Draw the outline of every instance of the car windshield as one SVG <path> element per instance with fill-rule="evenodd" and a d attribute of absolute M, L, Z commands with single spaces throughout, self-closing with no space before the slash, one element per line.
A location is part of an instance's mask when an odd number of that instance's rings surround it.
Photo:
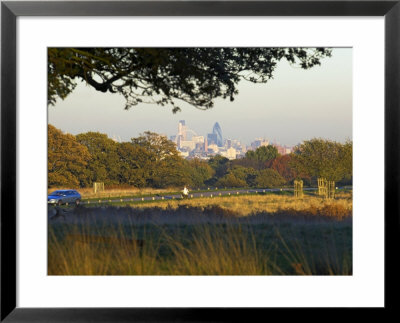
<path fill-rule="evenodd" d="M 49 195 L 61 196 L 65 194 L 65 192 L 59 191 L 55 191 L 53 192 Z"/>

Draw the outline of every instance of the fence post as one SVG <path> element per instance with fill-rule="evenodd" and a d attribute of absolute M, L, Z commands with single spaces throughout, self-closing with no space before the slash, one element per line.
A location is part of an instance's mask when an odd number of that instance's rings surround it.
<path fill-rule="evenodd" d="M 329 199 L 334 199 L 335 197 L 335 181 L 329 181 L 328 184 L 328 194 L 327 194 Z"/>
<path fill-rule="evenodd" d="M 302 198 L 304 193 L 303 192 L 303 181 L 301 180 L 295 180 L 294 183 L 294 196 L 297 198 Z"/>
<path fill-rule="evenodd" d="M 319 178 L 318 181 L 318 195 L 322 196 L 327 199 L 334 199 L 335 197 L 335 181 L 330 181 L 324 178 Z"/>
<path fill-rule="evenodd" d="M 329 182 L 324 178 L 318 178 L 318 194 L 319 196 L 323 196 L 325 198 L 329 198 Z"/>

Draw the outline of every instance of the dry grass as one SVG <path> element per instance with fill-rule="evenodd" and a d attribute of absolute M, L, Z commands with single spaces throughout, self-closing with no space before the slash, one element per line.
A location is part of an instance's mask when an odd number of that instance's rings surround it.
<path fill-rule="evenodd" d="M 67 234 L 62 240 L 50 229 L 48 275 L 55 275 L 260 275 L 269 273 L 266 267 L 267 258 L 263 257 L 250 235 L 242 233 L 240 227 L 232 226 L 214 226 L 202 225 L 197 227 L 189 233 L 176 230 L 173 235 L 166 232 L 160 227 L 161 233 L 158 238 L 149 236 L 141 246 L 131 241 L 143 241 L 142 239 L 136 240 L 132 239 L 130 235 L 116 229 L 109 229 L 107 238 L 100 238 L 100 234 L 88 233 L 87 228 L 75 228 L 73 234 Z M 168 248 L 170 257 L 160 257 L 161 248 Z"/>
<path fill-rule="evenodd" d="M 326 200 L 313 196 L 306 196 L 302 199 L 297 199 L 292 196 L 278 195 L 261 195 L 202 198 L 190 200 L 175 200 L 159 203 L 138 204 L 127 207 L 76 208 L 76 214 L 49 223 L 48 274 L 53 275 L 316 275 L 352 275 L 352 231 L 351 227 L 352 197 L 350 193 L 344 193 L 335 200 Z M 217 222 L 220 215 L 228 221 Z M 261 220 L 252 222 L 250 215 Z M 193 222 L 182 220 L 193 216 Z M 350 221 L 339 221 L 345 216 Z M 327 222 L 318 220 L 330 218 Z"/>
<path fill-rule="evenodd" d="M 204 225 L 196 228 L 193 233 L 192 238 L 190 243 L 186 245 L 178 239 L 169 237 L 169 245 L 173 252 L 174 257 L 174 261 L 171 268 L 173 274 L 197 275 L 268 275 L 272 273 L 269 267 L 269 255 L 262 252 L 262 248 L 258 246 L 254 235 L 250 232 L 245 232 L 244 227 L 231 225 L 223 226 L 208 226 Z"/>
<path fill-rule="evenodd" d="M 145 238 L 142 246 L 132 242 L 132 235 L 116 229 L 107 229 L 107 239 L 99 238 L 85 227 L 74 229 L 73 239 L 58 236 L 54 231 L 50 229 L 48 256 L 48 275 L 352 275 L 351 249 L 342 246 L 344 241 L 326 226 L 300 227 L 281 227 L 280 231 L 271 231 L 264 237 L 265 227 L 248 226 L 244 224 L 207 225 L 176 227 L 172 231 L 162 226 L 156 228 L 157 234 L 150 232 Z M 350 240 L 346 244 L 351 246 Z"/>
<path fill-rule="evenodd" d="M 157 253 L 159 248 L 151 238 L 142 246 L 137 243 L 132 243 L 132 241 L 143 241 L 140 239 L 132 239 L 134 232 L 129 233 L 129 239 L 126 233 L 120 229 L 113 227 L 107 227 L 107 236 L 105 239 L 101 230 L 93 233 L 93 228 L 88 226 L 84 227 L 75 227 L 72 232 L 60 238 L 51 227 L 49 231 L 48 266 L 48 275 L 155 275 L 160 274 L 160 270 L 156 267 Z"/>
<path fill-rule="evenodd" d="M 121 197 L 125 196 L 146 195 L 159 194 L 164 193 L 181 191 L 183 188 L 170 188 L 162 189 L 144 188 L 142 189 L 128 186 L 124 188 L 113 188 L 105 189 L 104 191 L 95 193 L 93 188 L 83 188 L 77 189 L 81 195 L 83 199 L 92 198 L 102 198 Z M 70 189 L 70 187 L 57 187 L 48 189 L 48 194 L 56 190 L 63 189 Z"/>
<path fill-rule="evenodd" d="M 315 215 L 338 216 L 351 215 L 352 209 L 352 198 L 350 193 L 343 193 L 340 198 L 332 200 L 327 200 L 314 196 L 306 196 L 301 199 L 297 199 L 292 196 L 278 195 L 273 194 L 269 195 L 257 195 L 239 196 L 204 198 L 198 198 L 190 200 L 171 200 L 166 203 L 159 203 L 133 204 L 132 207 L 141 209 L 156 208 L 175 210 L 181 207 L 189 207 L 204 208 L 217 207 L 228 212 L 232 212 L 239 216 L 247 216 L 260 213 L 267 213 L 271 214 L 278 213 L 293 213 Z"/>

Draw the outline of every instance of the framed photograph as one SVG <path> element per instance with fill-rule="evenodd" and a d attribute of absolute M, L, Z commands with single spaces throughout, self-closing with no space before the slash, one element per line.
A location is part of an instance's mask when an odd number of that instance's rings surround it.
<path fill-rule="evenodd" d="M 297 314 L 301 308 L 359 308 L 392 309 L 395 303 L 390 291 L 398 285 L 393 258 L 398 244 L 399 109 L 400 1 L 261 1 L 138 1 L 44 2 L 2 1 L 1 10 L 1 321 L 103 322 L 150 321 L 232 321 L 278 309 L 290 309 Z"/>

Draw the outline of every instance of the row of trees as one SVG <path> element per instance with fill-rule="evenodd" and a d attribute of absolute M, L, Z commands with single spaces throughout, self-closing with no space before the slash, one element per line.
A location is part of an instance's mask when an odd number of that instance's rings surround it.
<path fill-rule="evenodd" d="M 261 147 L 254 151 L 248 151 L 243 159 L 230 160 L 218 155 L 206 161 L 196 159 L 192 160 L 185 160 L 179 154 L 174 143 L 170 141 L 165 137 L 148 131 L 136 138 L 132 138 L 130 142 L 119 143 L 112 140 L 107 135 L 96 132 L 89 132 L 77 135 L 64 134 L 53 126 L 48 125 L 48 187 L 64 186 L 73 187 L 87 187 L 92 186 L 93 182 L 103 182 L 107 185 L 129 185 L 137 187 L 151 187 L 158 188 L 188 185 L 194 187 L 214 186 L 221 187 L 276 187 L 291 183 L 295 178 L 302 178 L 309 182 L 314 177 L 322 176 L 331 180 L 351 180 L 352 174 L 352 143 L 348 142 L 344 144 L 318 139 L 307 141 L 300 145 L 293 154 L 280 156 L 274 146 Z"/>

